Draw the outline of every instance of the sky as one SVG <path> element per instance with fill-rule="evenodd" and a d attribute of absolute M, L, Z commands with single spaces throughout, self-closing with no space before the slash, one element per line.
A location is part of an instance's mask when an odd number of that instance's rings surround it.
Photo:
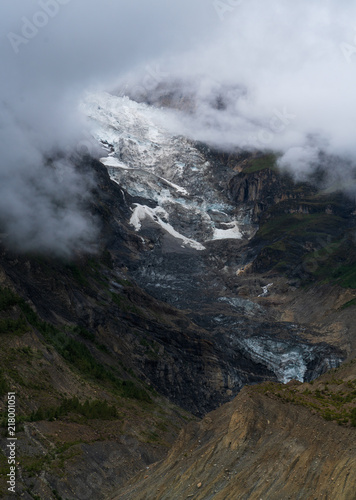
<path fill-rule="evenodd" d="M 111 88 L 119 82 L 128 81 L 134 87 L 152 92 L 158 84 L 179 85 L 182 92 L 194 96 L 194 112 L 174 112 L 168 125 L 176 132 L 226 150 L 238 148 L 279 151 L 281 155 L 280 166 L 292 172 L 296 179 L 305 179 L 320 161 L 320 151 L 326 152 L 329 186 L 351 186 L 355 157 L 354 134 L 356 63 L 356 3 L 349 0 L 299 0 L 295 2 L 280 0 L 153 0 L 100 0 L 14 0 L 3 7 L 0 22 L 0 55 L 1 67 L 0 92 L 0 231 L 5 234 L 8 242 L 23 250 L 39 250 L 69 256 L 74 252 L 95 247 L 99 228 L 83 207 L 94 180 L 75 171 L 70 154 L 91 147 L 83 118 L 77 110 L 81 95 L 89 88 Z"/>
<path fill-rule="evenodd" d="M 1 69 L 0 92 L 0 232 L 5 233 L 7 242 L 22 250 L 47 251 L 54 254 L 71 256 L 73 252 L 95 248 L 98 228 L 83 206 L 94 180 L 75 171 L 69 157 L 71 152 L 91 150 L 84 122 L 77 110 L 81 95 L 89 87 L 104 87 L 130 69 L 143 65 L 148 61 L 189 48 L 213 26 L 215 15 L 213 10 L 204 8 L 205 2 L 200 0 L 191 3 L 187 1 L 133 0 L 127 1 L 95 0 L 14 0 L 3 5 L 0 21 L 0 53 Z M 65 156 L 48 167 L 48 158 L 53 158 L 61 150 Z"/>
<path fill-rule="evenodd" d="M 349 191 L 355 162 L 355 141 L 354 122 L 356 114 L 355 84 L 356 80 L 356 3 L 351 1 L 317 0 L 299 0 L 295 2 L 283 0 L 227 0 L 223 2 L 214 2 L 218 21 L 210 40 L 171 60 L 161 61 L 162 83 L 173 82 L 194 98 L 194 112 L 172 116 L 172 126 L 181 133 L 223 149 L 273 150 L 280 153 L 279 167 L 290 170 L 298 181 L 308 179 L 317 166 L 322 164 L 328 173 L 326 187 Z"/>

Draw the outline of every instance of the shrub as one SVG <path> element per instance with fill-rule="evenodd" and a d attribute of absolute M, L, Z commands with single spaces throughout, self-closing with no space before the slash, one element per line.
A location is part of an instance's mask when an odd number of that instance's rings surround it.
<path fill-rule="evenodd" d="M 77 397 L 69 399 L 64 399 L 59 407 L 46 409 L 40 408 L 31 414 L 30 419 L 31 421 L 50 420 L 65 416 L 71 413 L 82 415 L 88 419 L 113 419 L 118 417 L 117 411 L 115 407 L 108 404 L 106 400 L 102 401 L 98 400 L 90 401 L 85 401 L 84 404 L 80 403 Z"/>
<path fill-rule="evenodd" d="M 9 288 L 1 288 L 0 286 L 0 311 L 5 311 L 9 309 L 15 305 L 19 303 L 19 297 L 14 294 Z"/>
<path fill-rule="evenodd" d="M 28 323 L 42 334 L 46 341 L 50 343 L 65 360 L 90 378 L 109 383 L 124 397 L 136 399 L 147 402 L 152 402 L 151 398 L 145 390 L 137 386 L 131 381 L 122 380 L 117 377 L 94 358 L 88 348 L 81 342 L 72 338 L 52 325 L 42 320 L 22 298 L 16 295 L 8 289 L 2 289 L 0 286 L 0 310 L 12 307 L 14 305 L 18 305 L 24 314 L 18 320 L 8 319 L 4 319 L 0 320 L 0 334 L 20 334 L 28 332 Z M 95 341 L 95 335 L 80 326 L 76 326 L 74 331 L 88 340 Z M 0 379 L 0 393 L 1 387 L 5 388 L 5 383 L 1 384 L 1 376 Z"/>
<path fill-rule="evenodd" d="M 28 330 L 28 325 L 24 317 L 22 315 L 22 317 L 16 320 L 5 318 L 7 319 L 1 319 L 0 322 L 0 334 L 9 334 L 20 335 L 27 332 Z"/>
<path fill-rule="evenodd" d="M 350 416 L 351 418 L 351 425 L 354 427 L 356 427 L 356 408 L 354 408 L 351 412 Z"/>
<path fill-rule="evenodd" d="M 24 312 L 28 321 L 41 332 L 44 337 L 57 351 L 65 360 L 83 373 L 91 378 L 104 382 L 108 382 L 118 390 L 121 396 L 136 399 L 147 402 L 151 402 L 152 400 L 145 390 L 138 387 L 132 382 L 119 379 L 114 374 L 95 359 L 89 350 L 86 345 L 75 339 L 60 331 L 52 325 L 41 320 L 37 315 L 25 302 L 21 302 L 20 306 Z M 81 333 L 88 332 L 81 327 L 77 327 Z"/>

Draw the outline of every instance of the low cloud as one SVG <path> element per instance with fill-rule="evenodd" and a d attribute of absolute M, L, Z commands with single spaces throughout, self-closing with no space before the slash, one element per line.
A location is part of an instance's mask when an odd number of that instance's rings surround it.
<path fill-rule="evenodd" d="M 280 165 L 291 170 L 299 180 L 308 178 L 318 163 L 321 153 L 333 157 L 332 169 L 337 169 L 338 157 L 343 175 L 353 176 L 355 160 L 354 118 L 356 114 L 356 101 L 354 97 L 354 83 L 356 79 L 356 4 L 349 0 L 342 3 L 332 0 L 301 0 L 297 2 L 286 2 L 282 0 L 224 0 L 212 3 L 216 13 L 216 30 L 212 32 L 210 40 L 174 59 L 161 61 L 156 86 L 145 90 L 149 101 L 162 103 L 162 96 L 170 90 L 182 111 L 172 114 L 171 128 L 175 131 L 222 149 L 274 150 L 281 153 Z M 144 71 L 137 79 L 136 87 L 137 93 L 144 87 Z M 336 176 L 330 172 L 330 179 Z"/>
<path fill-rule="evenodd" d="M 91 248 L 97 236 L 95 224 L 84 208 L 92 181 L 77 172 L 70 159 L 73 152 L 91 148 L 83 120 L 77 110 L 83 91 L 92 88 L 118 88 L 117 81 L 137 98 L 163 104 L 169 87 L 171 100 L 177 109 L 171 112 L 167 125 L 175 132 L 226 150 L 241 148 L 281 152 L 281 166 L 292 171 L 298 180 L 308 178 L 321 162 L 328 170 L 326 188 L 340 187 L 353 193 L 353 171 L 355 163 L 354 134 L 356 63 L 356 4 L 351 0 L 301 0 L 297 2 L 278 0 L 165 1 L 161 0 L 124 2 L 76 0 L 18 0 L 6 3 L 0 20 L 2 75 L 0 86 L 0 227 L 9 242 L 23 249 L 53 251 L 68 255 L 77 249 Z M 51 165 L 47 158 L 57 158 Z M 59 172 L 64 173 L 58 183 Z"/>
<path fill-rule="evenodd" d="M 190 46 L 198 30 L 200 37 L 216 22 L 213 10 L 204 8 L 205 2 L 199 0 L 193 5 L 184 0 L 178 5 L 172 2 L 135 0 L 130 2 L 105 0 L 98 2 L 83 0 L 17 0 L 4 6 L 0 22 L 2 75 L 0 83 L 0 229 L 4 241 L 20 250 L 42 251 L 70 255 L 73 251 L 93 248 L 97 235 L 97 229 L 85 205 L 93 180 L 79 173 L 70 159 L 75 152 L 94 152 L 83 119 L 78 111 L 78 104 L 84 91 L 91 87 L 103 88 L 124 72 L 168 52 L 172 54 Z M 59 158 L 58 151 L 62 159 L 51 162 L 47 159 Z"/>

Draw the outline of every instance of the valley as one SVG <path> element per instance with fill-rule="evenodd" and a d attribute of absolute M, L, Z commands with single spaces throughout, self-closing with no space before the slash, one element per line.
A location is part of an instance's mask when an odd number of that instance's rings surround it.
<path fill-rule="evenodd" d="M 255 498 L 289 498 L 285 492 L 306 485 L 295 498 L 309 498 L 317 483 L 316 474 L 329 474 L 320 489 L 321 499 L 334 483 L 338 498 L 352 499 L 354 449 L 342 446 L 354 437 L 352 410 L 355 400 L 353 392 L 343 411 L 327 413 L 299 401 L 299 392 L 311 391 L 314 383 L 325 389 L 324 377 L 355 357 L 356 254 L 354 249 L 355 207 L 344 195 L 321 192 L 311 183 L 297 183 L 277 168 L 277 156 L 264 152 L 227 154 L 177 136 L 163 127 L 161 111 L 125 98 L 99 94 L 88 97 L 83 106 L 91 122 L 93 134 L 104 149 L 100 161 L 89 156 L 72 158 L 80 175 L 94 175 L 95 181 L 87 208 L 101 227 L 95 254 L 79 253 L 70 259 L 28 253 L 20 254 L 1 243 L 0 272 L 1 334 L 4 348 L 1 355 L 2 393 L 11 390 L 17 393 L 20 449 L 19 482 L 24 498 L 98 498 L 218 498 Z M 354 387 L 354 363 L 345 376 L 337 377 Z M 320 471 L 310 476 L 308 472 L 321 453 Z M 248 473 L 251 468 L 262 472 L 263 483 Z M 332 433 L 332 455 L 322 443 Z M 318 441 L 312 444 L 310 432 L 318 433 Z M 280 474 L 276 479 L 274 466 L 281 462 Z M 293 488 L 285 477 L 296 477 Z M 3 424 L 6 409 L 3 402 L 1 409 Z M 299 466 L 291 457 L 300 454 Z M 6 470 L 5 454 L 0 465 Z M 2 451 L 6 442 L 3 428 Z"/>

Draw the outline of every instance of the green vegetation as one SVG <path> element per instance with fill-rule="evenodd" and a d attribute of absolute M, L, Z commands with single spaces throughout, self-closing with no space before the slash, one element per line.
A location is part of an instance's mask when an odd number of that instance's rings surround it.
<path fill-rule="evenodd" d="M 92 332 L 81 326 L 77 325 L 74 327 L 69 327 L 66 329 L 70 332 L 72 332 L 76 335 L 78 335 L 84 339 L 93 343 L 96 347 L 96 348 L 105 353 L 109 353 L 110 352 L 107 346 L 99 342 L 96 338 L 95 334 Z"/>
<path fill-rule="evenodd" d="M 267 154 L 262 156 L 261 156 L 248 161 L 248 165 L 244 168 L 244 172 L 247 173 L 252 173 L 263 170 L 268 169 L 273 170 L 277 170 L 276 162 L 278 157 L 274 154 Z"/>
<path fill-rule="evenodd" d="M 40 332 L 48 343 L 50 343 L 63 358 L 74 368 L 90 379 L 104 383 L 122 397 L 131 398 L 150 403 L 152 399 L 145 390 L 139 387 L 133 382 L 129 380 L 123 380 L 119 378 L 109 369 L 105 367 L 94 358 L 87 346 L 78 340 L 74 339 L 67 333 L 61 331 L 52 325 L 42 320 L 38 316 L 24 300 L 14 294 L 9 290 L 0 288 L 0 302 L 3 308 L 8 309 L 17 304 L 23 313 L 20 318 L 15 320 L 7 318 L 0 320 L 0 334 L 10 333 L 15 334 L 22 334 L 29 330 L 29 324 Z M 80 326 L 76 326 L 73 331 L 80 336 L 91 341 L 95 340 L 95 335 Z M 21 385 L 25 384 L 24 380 L 17 374 L 16 370 L 10 370 L 9 375 Z M 0 377 L 0 388 L 6 386 L 5 381 L 2 385 Z M 107 348 L 99 344 L 103 351 Z"/>
<path fill-rule="evenodd" d="M 28 326 L 25 318 L 26 317 L 22 316 L 16 319 L 6 317 L 0 319 L 0 334 L 7 334 L 20 335 L 26 333 L 28 330 Z M 0 288 L 0 312 L 4 313 L 9 311 L 15 306 L 19 304 L 20 298 L 15 294 L 8 288 Z"/>
<path fill-rule="evenodd" d="M 297 383 L 290 385 L 284 385 L 271 382 L 265 383 L 249 389 L 260 392 L 271 397 L 277 397 L 284 402 L 304 406 L 317 413 L 326 420 L 330 421 L 334 421 L 340 425 L 350 425 L 356 428 L 356 379 L 351 381 L 345 381 L 342 379 L 331 378 L 324 382 L 319 382 L 315 388 L 313 383 L 305 388 L 306 384 Z"/>
<path fill-rule="evenodd" d="M 159 355 L 159 345 L 157 344 L 153 341 L 147 341 L 146 339 L 142 338 L 140 340 L 140 345 L 146 349 L 146 355 L 151 359 L 155 360 L 159 360 L 160 356 Z"/>
<path fill-rule="evenodd" d="M 12 292 L 9 288 L 1 288 L 0 286 L 0 311 L 6 311 L 8 310 L 19 303 L 19 297 Z"/>
<path fill-rule="evenodd" d="M 83 338 L 92 342 L 95 342 L 95 334 L 89 331 L 83 327 L 78 325 L 77 325 L 73 328 L 73 332 L 76 334 L 77 334 Z"/>
<path fill-rule="evenodd" d="M 52 457 L 48 454 L 42 457 L 22 457 L 21 462 L 21 464 L 30 477 L 33 477 L 39 474 L 49 462 Z"/>
<path fill-rule="evenodd" d="M 131 381 L 122 380 L 118 378 L 109 370 L 96 360 L 85 345 L 67 335 L 48 323 L 41 320 L 37 315 L 25 302 L 19 304 L 25 314 L 27 319 L 32 326 L 39 330 L 44 337 L 57 351 L 62 357 L 74 367 L 89 378 L 106 383 L 115 389 L 121 396 L 131 398 L 137 399 L 142 401 L 151 402 L 151 399 L 145 390 L 138 387 Z"/>
<path fill-rule="evenodd" d="M 58 494 L 57 490 L 52 489 L 52 492 L 56 500 L 63 500 L 63 498 Z"/>
<path fill-rule="evenodd" d="M 351 232 L 349 238 L 343 231 L 347 231 L 347 223 L 345 219 L 337 215 L 328 214 L 324 212 L 318 212 L 306 214 L 300 213 L 273 213 L 273 209 L 271 209 L 270 217 L 262 223 L 256 237 L 265 243 L 256 262 L 260 269 L 265 270 L 273 269 L 288 275 L 298 273 L 298 268 L 305 284 L 311 281 L 316 281 L 334 283 L 345 288 L 356 289 L 356 253 Z M 355 302 L 351 302 L 343 307 L 351 307 Z"/>
<path fill-rule="evenodd" d="M 356 263 L 346 265 L 341 265 L 332 271 L 331 276 L 333 278 L 342 286 L 346 288 L 356 288 Z"/>
<path fill-rule="evenodd" d="M 287 237 L 296 236 L 318 235 L 323 234 L 328 235 L 333 233 L 344 222 L 341 217 L 324 213 L 303 214 L 297 213 L 295 214 L 282 214 L 276 215 L 263 224 L 257 234 L 257 236 L 266 239 L 275 239 L 281 236 Z"/>
<path fill-rule="evenodd" d="M 161 442 L 160 437 L 158 433 L 154 431 L 145 431 L 141 433 L 144 442 L 152 444 L 156 444 L 160 442 Z"/>
<path fill-rule="evenodd" d="M 355 289 L 356 287 L 356 254 L 353 243 L 346 240 L 341 242 L 330 250 L 324 259 L 318 261 L 318 266 L 314 271 L 314 275 L 319 279 L 325 282 L 337 283 L 340 287 Z M 351 301 L 342 307 L 346 308 L 355 304 Z"/>
<path fill-rule="evenodd" d="M 347 309 L 348 308 L 356 305 L 356 298 L 354 299 L 353 299 L 342 305 L 340 309 L 343 310 Z"/>
<path fill-rule="evenodd" d="M 79 402 L 78 398 L 75 397 L 71 399 L 64 399 L 61 404 L 61 405 L 55 408 L 48 408 L 46 409 L 40 408 L 35 412 L 32 413 L 28 420 L 32 421 L 49 420 L 53 420 L 67 415 L 73 413 L 84 416 L 87 419 L 114 419 L 118 417 L 117 411 L 115 407 L 108 404 L 106 400 L 102 401 L 96 400 L 90 402 L 87 400 L 83 404 Z"/>
<path fill-rule="evenodd" d="M 117 294 L 118 293 L 111 292 L 111 296 L 113 301 L 119 308 L 119 309 L 127 312 L 131 312 L 138 315 L 142 314 L 140 310 L 137 307 L 130 303 L 130 302 L 126 296 Z"/>
<path fill-rule="evenodd" d="M 87 279 L 85 277 L 82 271 L 77 265 L 73 264 L 68 264 L 66 267 L 71 273 L 73 277 L 80 285 L 84 286 L 88 285 Z"/>
<path fill-rule="evenodd" d="M 259 228 L 254 240 L 259 244 L 261 249 L 259 255 L 254 262 L 254 268 L 261 272 L 275 270 L 288 276 L 301 279 L 303 286 L 316 281 L 335 283 L 343 287 L 356 288 L 356 253 L 353 236 L 353 229 L 350 224 L 350 212 L 353 208 L 345 200 L 341 194 L 327 194 L 318 192 L 308 184 L 301 183 L 293 184 L 292 180 L 286 177 L 284 182 L 282 177 L 268 199 L 268 208 L 260 213 Z M 259 157 L 248 160 L 244 172 L 255 172 L 275 166 L 277 157 L 273 155 L 264 155 Z"/>
<path fill-rule="evenodd" d="M 13 319 L 6 318 L 4 319 L 0 319 L 0 334 L 4 334 L 21 335 L 27 332 L 29 328 L 25 318 L 22 315 L 20 318 L 15 320 Z"/>

